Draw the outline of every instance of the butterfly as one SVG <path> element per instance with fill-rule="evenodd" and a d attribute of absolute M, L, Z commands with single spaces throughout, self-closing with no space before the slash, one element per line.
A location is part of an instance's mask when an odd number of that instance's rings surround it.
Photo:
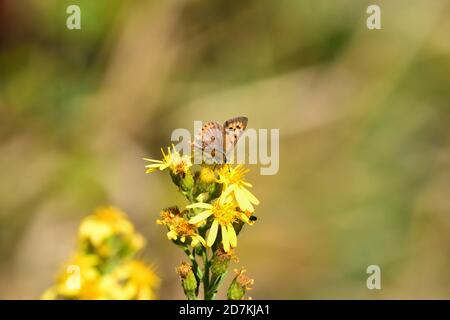
<path fill-rule="evenodd" d="M 213 121 L 206 123 L 195 137 L 193 143 L 195 159 L 199 159 L 208 164 L 221 164 L 226 163 L 230 160 L 230 156 L 239 139 L 243 133 L 247 126 L 248 118 L 243 116 L 239 117 L 235 117 L 225 121 L 223 125 Z"/>

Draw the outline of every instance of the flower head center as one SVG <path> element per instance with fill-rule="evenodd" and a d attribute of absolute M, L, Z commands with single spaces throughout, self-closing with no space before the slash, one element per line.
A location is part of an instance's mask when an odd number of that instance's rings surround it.
<path fill-rule="evenodd" d="M 239 185 L 243 183 L 245 175 L 248 171 L 248 169 L 246 169 L 241 165 L 236 166 L 235 168 L 231 168 L 231 167 L 227 165 L 223 167 L 222 166 L 219 176 L 220 176 L 219 180 L 226 185 L 234 184 L 238 184 Z"/>
<path fill-rule="evenodd" d="M 219 204 L 217 201 L 212 210 L 214 218 L 218 221 L 220 225 L 227 225 L 234 222 L 237 218 L 237 213 L 235 209 L 235 205 L 232 203 Z"/>
<path fill-rule="evenodd" d="M 181 219 L 178 222 L 178 223 L 175 228 L 176 233 L 179 235 L 187 236 L 191 236 L 195 234 L 196 233 L 196 229 L 194 225 L 190 224 L 188 221 Z"/>
<path fill-rule="evenodd" d="M 189 156 L 185 155 L 181 156 L 178 152 L 172 154 L 172 158 L 171 161 L 170 166 L 172 170 L 175 174 L 186 173 L 192 165 L 192 163 Z"/>

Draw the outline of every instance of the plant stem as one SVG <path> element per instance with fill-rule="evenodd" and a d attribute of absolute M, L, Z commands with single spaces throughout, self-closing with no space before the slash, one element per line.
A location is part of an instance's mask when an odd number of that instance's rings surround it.
<path fill-rule="evenodd" d="M 225 271 L 225 272 L 217 276 L 213 276 L 211 280 L 211 283 L 208 295 L 210 298 L 210 300 L 214 300 L 216 296 L 218 289 L 222 283 L 225 278 L 227 271 Z"/>
<path fill-rule="evenodd" d="M 211 300 L 209 293 L 210 290 L 209 285 L 209 263 L 208 259 L 207 250 L 205 247 L 203 251 L 202 249 L 202 256 L 204 264 L 204 274 L 203 278 L 204 296 L 204 300 Z"/>

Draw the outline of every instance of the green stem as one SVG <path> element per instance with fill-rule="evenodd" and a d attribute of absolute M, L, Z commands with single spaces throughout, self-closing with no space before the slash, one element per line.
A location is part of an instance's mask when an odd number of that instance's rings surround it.
<path fill-rule="evenodd" d="M 218 276 L 213 276 L 211 280 L 211 286 L 208 295 L 210 298 L 210 300 L 214 300 L 218 291 L 218 289 L 222 283 L 227 273 L 226 271 L 225 273 L 223 273 Z"/>
<path fill-rule="evenodd" d="M 183 248 L 183 250 L 193 264 L 195 262 L 195 258 L 193 254 L 186 246 L 181 247 Z"/>
<path fill-rule="evenodd" d="M 203 279 L 204 295 L 204 299 L 207 300 L 211 300 L 211 298 L 209 294 L 210 290 L 209 285 L 210 285 L 209 280 L 209 263 L 208 259 L 207 250 L 205 247 L 203 251 L 202 249 L 202 256 L 204 264 L 204 275 Z"/>

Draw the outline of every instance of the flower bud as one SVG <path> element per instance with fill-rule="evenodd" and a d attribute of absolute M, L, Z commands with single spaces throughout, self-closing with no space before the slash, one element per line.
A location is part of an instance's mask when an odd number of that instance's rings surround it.
<path fill-rule="evenodd" d="M 194 179 L 192 173 L 189 171 L 182 177 L 181 182 L 181 186 L 180 186 L 183 191 L 188 191 L 192 189 L 194 185 Z"/>
<path fill-rule="evenodd" d="M 185 262 L 182 262 L 181 264 L 176 270 L 180 277 L 184 291 L 189 300 L 195 300 L 196 298 L 197 284 L 198 286 L 197 281 L 193 272 L 192 269 L 191 265 Z"/>
<path fill-rule="evenodd" d="M 211 271 L 213 275 L 214 276 L 218 276 L 226 272 L 227 271 L 229 262 L 233 256 L 233 254 L 231 251 L 227 253 L 221 248 L 219 248 L 215 253 L 213 260 L 212 258 L 211 267 Z"/>
<path fill-rule="evenodd" d="M 216 182 L 216 176 L 214 171 L 208 166 L 204 166 L 200 171 L 200 175 L 199 176 L 201 183 L 208 185 Z"/>
<path fill-rule="evenodd" d="M 172 180 L 176 186 L 177 185 L 183 192 L 187 192 L 189 191 L 193 188 L 194 184 L 194 180 L 191 172 L 189 171 L 185 171 L 187 172 L 176 173 L 172 172 L 170 173 Z"/>
<path fill-rule="evenodd" d="M 245 269 L 240 269 L 242 270 L 234 270 L 236 274 L 236 275 L 229 287 L 227 294 L 228 299 L 231 300 L 239 300 L 243 299 L 246 292 L 246 290 L 250 290 L 252 288 L 249 286 L 253 285 L 254 281 L 254 280 L 245 275 L 244 276 Z"/>
<path fill-rule="evenodd" d="M 207 202 L 219 196 L 221 191 L 221 185 L 217 183 L 216 172 L 209 166 L 203 166 L 196 177 L 197 184 L 196 185 L 196 194 L 198 202 Z"/>

